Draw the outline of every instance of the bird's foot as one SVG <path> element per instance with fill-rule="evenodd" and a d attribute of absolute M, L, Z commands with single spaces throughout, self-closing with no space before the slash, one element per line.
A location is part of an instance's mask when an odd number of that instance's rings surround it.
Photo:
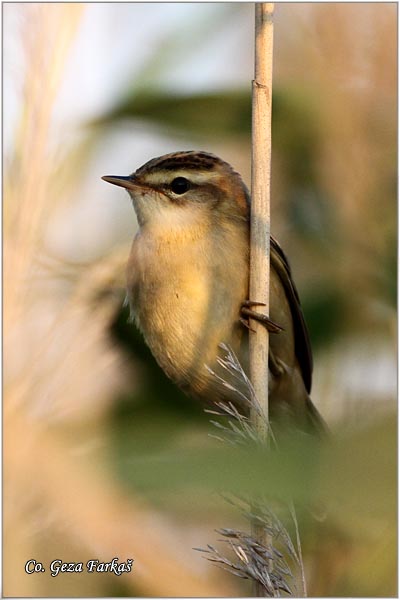
<path fill-rule="evenodd" d="M 241 316 L 239 320 L 241 324 L 249 330 L 253 332 L 254 333 L 256 333 L 256 331 L 251 327 L 249 323 L 249 319 L 247 319 L 242 317 Z"/>
<path fill-rule="evenodd" d="M 280 333 L 284 329 L 274 322 L 266 315 L 262 313 L 259 313 L 251 309 L 251 307 L 256 306 L 265 306 L 265 303 L 256 302 L 248 300 L 243 302 L 241 306 L 241 315 L 240 322 L 244 325 L 249 329 L 254 332 L 254 330 L 250 327 L 249 322 L 249 318 L 256 320 L 265 326 L 270 333 Z"/>

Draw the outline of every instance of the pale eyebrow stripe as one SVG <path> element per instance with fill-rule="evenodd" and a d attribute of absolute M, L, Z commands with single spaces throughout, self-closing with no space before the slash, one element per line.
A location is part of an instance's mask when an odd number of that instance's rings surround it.
<path fill-rule="evenodd" d="M 170 170 L 162 170 L 147 174 L 145 178 L 146 182 L 155 186 L 169 184 L 177 177 L 182 177 L 186 178 L 191 182 L 198 185 L 204 184 L 219 179 L 221 175 L 217 172 L 215 172 L 196 170 L 197 171 L 181 168 L 183 169 L 178 169 L 172 173 Z"/>

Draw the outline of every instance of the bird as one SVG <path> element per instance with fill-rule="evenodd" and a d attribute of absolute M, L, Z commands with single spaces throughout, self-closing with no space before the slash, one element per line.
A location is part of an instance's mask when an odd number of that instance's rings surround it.
<path fill-rule="evenodd" d="M 310 338 L 288 260 L 276 238 L 270 237 L 270 304 L 268 316 L 252 310 L 258 299 L 249 299 L 250 194 L 239 173 L 228 163 L 213 154 L 203 151 L 180 151 L 153 158 L 128 176 L 103 176 L 106 182 L 125 188 L 130 196 L 139 226 L 133 242 L 127 265 L 127 294 L 132 315 L 154 357 L 169 378 L 185 393 L 208 405 L 218 402 L 231 402 L 241 410 L 240 395 L 232 384 L 222 385 L 217 373 L 224 378 L 219 360 L 222 344 L 231 349 L 238 359 L 245 373 L 249 374 L 249 318 L 259 319 L 270 330 L 268 368 L 269 407 L 271 422 L 274 426 L 295 427 L 299 430 L 314 433 L 324 430 L 324 421 L 310 398 L 313 364 Z"/>

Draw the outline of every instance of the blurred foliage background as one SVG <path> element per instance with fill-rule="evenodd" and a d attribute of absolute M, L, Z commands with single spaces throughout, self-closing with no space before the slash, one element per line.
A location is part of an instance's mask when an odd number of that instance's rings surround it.
<path fill-rule="evenodd" d="M 202 408 L 182 396 L 161 373 L 123 308 L 125 263 L 137 224 L 127 196 L 100 181 L 101 174 L 128 174 L 152 157 L 176 150 L 204 148 L 231 162 L 250 184 L 251 98 L 254 8 L 252 4 L 96 4 L 4 4 L 4 142 L 3 217 L 4 279 L 4 522 L 3 589 L 5 596 L 248 596 L 251 587 L 216 568 L 191 548 L 216 542 L 218 527 L 246 526 L 235 509 L 221 499 L 219 491 L 284 487 L 295 500 L 327 503 L 328 517 L 322 524 L 302 513 L 299 523 L 310 596 L 396 596 L 396 506 L 397 494 L 396 467 L 397 113 L 397 5 L 393 3 L 276 3 L 273 108 L 272 229 L 290 258 L 311 333 L 315 358 L 313 400 L 333 430 L 333 442 L 321 452 L 304 441 L 290 450 L 285 465 L 264 465 L 260 458 L 239 455 L 210 437 L 212 427 Z M 114 557 L 135 559 L 133 571 L 118 578 L 111 574 L 24 574 L 24 564 L 32 557 L 46 565 L 56 558 L 84 563 L 93 557 L 106 562 Z"/>

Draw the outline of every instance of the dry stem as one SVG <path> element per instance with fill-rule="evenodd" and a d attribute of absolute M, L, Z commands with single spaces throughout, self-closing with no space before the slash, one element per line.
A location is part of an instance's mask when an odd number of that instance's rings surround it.
<path fill-rule="evenodd" d="M 255 79 L 253 83 L 252 128 L 252 187 L 251 232 L 250 281 L 250 299 L 265 304 L 262 308 L 268 315 L 269 309 L 270 234 L 270 179 L 271 157 L 271 116 L 272 92 L 273 3 L 257 3 L 255 7 Z M 251 326 L 255 331 L 250 333 L 250 374 L 255 393 L 265 417 L 254 412 L 250 415 L 261 438 L 268 442 L 268 359 L 269 337 L 267 328 L 253 320 Z M 267 546 L 272 544 L 265 533 L 265 529 L 261 528 L 253 522 L 252 533 L 255 539 Z M 256 596 L 265 596 L 265 590 L 257 583 L 254 591 Z"/>

